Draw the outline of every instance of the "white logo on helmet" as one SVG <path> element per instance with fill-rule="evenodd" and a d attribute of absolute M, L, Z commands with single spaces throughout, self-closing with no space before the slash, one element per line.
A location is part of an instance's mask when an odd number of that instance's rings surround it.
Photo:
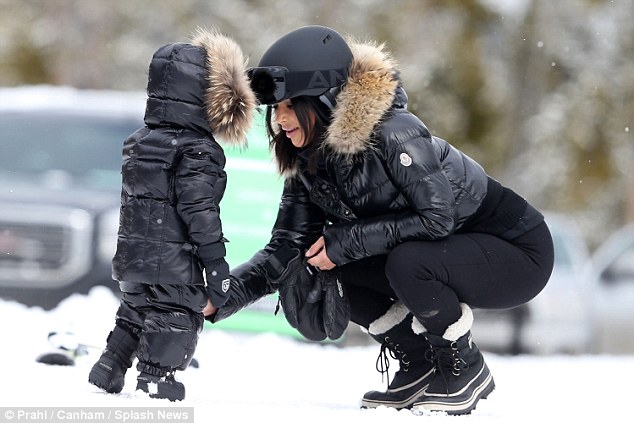
<path fill-rule="evenodd" d="M 400 161 L 400 162 L 403 166 L 408 167 L 412 164 L 412 158 L 406 153 L 401 153 L 399 157 Z"/>

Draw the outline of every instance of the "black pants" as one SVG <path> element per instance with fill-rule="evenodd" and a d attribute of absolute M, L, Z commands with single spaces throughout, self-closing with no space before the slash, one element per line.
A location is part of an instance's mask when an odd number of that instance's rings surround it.
<path fill-rule="evenodd" d="M 121 282 L 120 287 L 123 294 L 116 316 L 119 326 L 135 328 L 140 337 L 137 349 L 138 369 L 161 377 L 174 370 L 184 370 L 189 364 L 193 356 L 204 321 L 202 311 L 207 302 L 204 286 L 192 285 L 155 285 Z"/>
<path fill-rule="evenodd" d="M 465 303 L 474 308 L 504 309 L 519 306 L 534 298 L 546 285 L 553 268 L 554 256 L 552 237 L 546 224 L 542 224 L 510 242 L 492 235 L 480 233 L 456 234 L 440 241 L 417 241 L 400 244 L 386 256 L 373 257 L 342 266 L 342 279 L 348 288 L 352 311 L 352 321 L 367 328 L 370 323 L 385 313 L 395 300 L 400 300 L 426 328 L 432 334 L 442 335 L 448 326 L 457 321 L 461 317 L 460 303 Z"/>

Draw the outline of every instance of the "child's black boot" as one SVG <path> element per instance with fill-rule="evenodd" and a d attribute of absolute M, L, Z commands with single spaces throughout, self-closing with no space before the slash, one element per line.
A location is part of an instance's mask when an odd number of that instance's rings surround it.
<path fill-rule="evenodd" d="M 135 353 L 139 340 L 138 335 L 134 333 L 132 329 L 125 328 L 117 324 L 108 336 L 106 348 L 99 359 L 93 366 L 89 375 L 89 383 L 93 384 L 109 393 L 120 393 L 124 385 L 124 380 L 127 369 L 130 368 L 135 357 Z"/>

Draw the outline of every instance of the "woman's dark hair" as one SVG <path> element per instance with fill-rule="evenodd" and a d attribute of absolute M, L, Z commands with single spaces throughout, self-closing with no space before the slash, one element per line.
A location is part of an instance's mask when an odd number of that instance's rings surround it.
<path fill-rule="evenodd" d="M 278 165 L 279 171 L 283 173 L 294 168 L 298 159 L 300 151 L 305 148 L 309 148 L 312 153 L 308 159 L 307 168 L 310 173 L 315 173 L 319 154 L 319 149 L 326 131 L 326 124 L 315 111 L 314 106 L 310 98 L 305 96 L 301 96 L 291 99 L 293 110 L 297 116 L 298 122 L 305 136 L 306 141 L 305 147 L 299 148 L 295 147 L 283 131 L 275 128 L 277 125 L 272 122 L 273 112 L 273 106 L 267 106 L 266 115 L 266 121 L 267 131 L 269 138 L 269 147 L 274 154 Z"/>

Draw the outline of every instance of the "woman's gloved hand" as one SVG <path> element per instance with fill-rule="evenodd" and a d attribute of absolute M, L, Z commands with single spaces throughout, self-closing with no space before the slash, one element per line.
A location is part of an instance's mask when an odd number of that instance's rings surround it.
<path fill-rule="evenodd" d="M 313 287 L 309 292 L 307 298 L 308 303 L 314 303 L 322 302 L 322 316 L 324 329 L 328 338 L 335 340 L 342 336 L 350 321 L 350 304 L 337 270 L 331 270 L 327 271 L 319 271 L 315 279 L 315 283 Z"/>
<path fill-rule="evenodd" d="M 303 255 L 300 250 L 283 244 L 268 260 L 264 266 L 268 281 L 274 288 L 278 290 L 280 300 L 284 314 L 289 324 L 294 328 L 298 328 L 299 324 L 299 311 L 305 303 L 309 291 L 313 285 L 315 276 L 314 272 L 306 263 Z"/>

